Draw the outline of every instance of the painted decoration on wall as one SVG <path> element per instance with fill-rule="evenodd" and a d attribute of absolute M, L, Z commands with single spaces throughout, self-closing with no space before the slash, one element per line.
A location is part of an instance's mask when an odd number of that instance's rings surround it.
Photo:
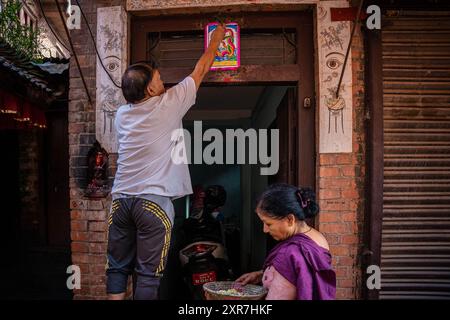
<path fill-rule="evenodd" d="M 220 44 L 215 57 L 215 60 L 210 70 L 232 70 L 238 68 L 240 65 L 240 31 L 238 23 L 227 23 L 226 28 L 224 40 Z M 213 31 L 217 28 L 218 23 L 209 23 L 205 28 L 205 50 L 209 45 Z"/>
<path fill-rule="evenodd" d="M 352 152 L 352 69 L 351 49 L 349 56 L 338 95 L 336 95 L 339 79 L 344 65 L 345 55 L 350 38 L 350 25 L 348 21 L 331 22 L 329 11 L 331 7 L 335 8 L 340 7 L 348 7 L 348 2 L 344 0 L 338 0 L 334 1 L 322 1 L 318 3 L 317 11 L 318 36 L 319 82 L 320 108 L 319 153 L 347 153 Z"/>
<path fill-rule="evenodd" d="M 127 52 L 127 14 L 122 6 L 116 6 L 112 7 L 103 7 L 97 9 L 97 46 L 103 66 L 97 58 L 96 73 L 96 138 L 108 153 L 117 153 L 118 149 L 117 139 L 114 127 L 114 121 L 117 109 L 125 102 L 120 88 L 121 82 L 121 77 L 126 68 L 128 59 Z"/>

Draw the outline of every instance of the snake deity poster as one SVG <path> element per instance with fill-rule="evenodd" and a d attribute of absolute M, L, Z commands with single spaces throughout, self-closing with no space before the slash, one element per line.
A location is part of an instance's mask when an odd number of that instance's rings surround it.
<path fill-rule="evenodd" d="M 220 44 L 216 54 L 215 60 L 210 70 L 230 70 L 237 69 L 240 65 L 240 34 L 239 25 L 236 23 L 227 23 L 226 28 L 224 40 Z M 205 50 L 209 45 L 213 31 L 217 28 L 218 23 L 209 23 L 205 28 Z"/>

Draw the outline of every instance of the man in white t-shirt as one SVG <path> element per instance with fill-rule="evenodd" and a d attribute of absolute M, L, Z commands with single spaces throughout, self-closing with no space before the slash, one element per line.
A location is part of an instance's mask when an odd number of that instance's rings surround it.
<path fill-rule="evenodd" d="M 212 65 L 218 47 L 224 36 L 225 29 L 223 25 L 219 25 L 212 35 L 210 45 L 197 63 L 192 73 L 178 84 L 166 91 L 158 70 L 154 65 L 143 63 L 131 65 L 125 72 L 122 78 L 122 88 L 123 94 L 128 103 L 118 109 L 115 121 L 119 147 L 118 152 L 117 170 L 112 191 L 113 201 L 109 218 L 107 261 L 107 292 L 110 300 L 124 300 L 129 275 L 135 272 L 134 299 L 141 300 L 157 299 L 160 280 L 166 264 L 174 216 L 173 199 L 193 193 L 187 164 L 174 162 L 171 157 L 172 152 L 182 140 L 173 139 L 172 134 L 182 128 L 182 119 L 191 106 L 195 104 L 197 90 Z"/>

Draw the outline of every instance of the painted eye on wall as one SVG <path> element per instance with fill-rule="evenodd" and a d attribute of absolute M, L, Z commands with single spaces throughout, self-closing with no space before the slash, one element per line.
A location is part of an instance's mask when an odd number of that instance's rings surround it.
<path fill-rule="evenodd" d="M 339 68 L 342 64 L 343 63 L 336 58 L 331 58 L 326 61 L 326 63 L 327 67 L 331 69 L 335 69 Z"/>
<path fill-rule="evenodd" d="M 116 56 L 109 56 L 104 58 L 104 65 L 107 71 L 111 73 L 113 73 L 120 68 L 120 59 Z"/>
<path fill-rule="evenodd" d="M 106 67 L 109 72 L 113 72 L 117 70 L 119 68 L 119 64 L 117 62 L 113 61 L 112 61 L 108 63 L 107 63 Z"/>

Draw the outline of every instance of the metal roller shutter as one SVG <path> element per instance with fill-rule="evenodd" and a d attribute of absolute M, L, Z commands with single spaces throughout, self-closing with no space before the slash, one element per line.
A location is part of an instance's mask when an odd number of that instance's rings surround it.
<path fill-rule="evenodd" d="M 401 11 L 399 15 L 386 16 L 382 30 L 383 71 L 384 127 L 384 183 L 381 258 L 382 286 L 379 299 L 450 299 L 450 12 Z"/>

